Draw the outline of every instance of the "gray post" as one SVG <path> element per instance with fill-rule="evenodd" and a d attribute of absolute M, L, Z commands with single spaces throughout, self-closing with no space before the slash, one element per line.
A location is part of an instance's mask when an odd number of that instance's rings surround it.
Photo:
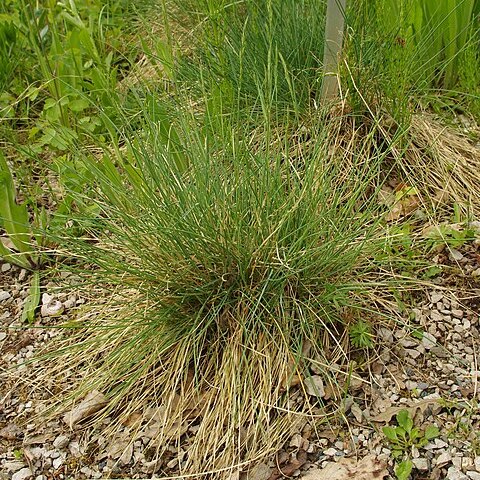
<path fill-rule="evenodd" d="M 339 82 L 338 75 L 338 69 L 339 58 L 341 53 L 343 40 L 346 0 L 328 0 L 327 5 L 325 34 L 323 68 L 323 74 L 321 98 L 324 102 L 334 99 L 338 93 Z"/>

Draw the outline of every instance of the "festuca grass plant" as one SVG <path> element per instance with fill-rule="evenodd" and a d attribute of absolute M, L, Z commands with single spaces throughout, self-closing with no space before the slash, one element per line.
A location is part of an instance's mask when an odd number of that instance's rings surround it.
<path fill-rule="evenodd" d="M 384 242 L 378 224 L 381 217 L 374 190 L 368 192 L 377 176 L 382 155 L 352 158 L 343 164 L 328 153 L 328 121 L 311 130 L 309 148 L 292 149 L 287 136 L 278 135 L 279 141 L 260 145 L 250 141 L 250 132 L 241 127 L 225 127 L 211 143 L 195 117 L 184 114 L 171 123 L 177 143 L 167 142 L 157 123 L 146 122 L 143 136 L 127 143 L 118 168 L 106 157 L 87 166 L 97 179 L 99 218 L 82 222 L 86 239 L 63 239 L 64 248 L 89 268 L 77 272 L 94 299 L 76 321 L 71 322 L 72 334 L 57 350 L 54 363 L 60 376 L 69 371 L 82 378 L 61 408 L 67 409 L 87 392 L 101 391 L 109 400 L 102 414 L 109 415 L 111 429 L 129 421 L 132 442 L 145 429 L 147 407 L 154 410 L 160 420 L 152 444 L 159 459 L 171 441 L 180 442 L 188 426 L 196 426 L 180 474 L 216 472 L 219 478 L 273 453 L 309 419 L 328 419 L 340 407 L 339 368 L 329 371 L 329 363 L 347 358 L 350 324 L 361 318 L 375 319 L 377 314 L 368 304 L 373 292 L 386 283 L 375 276 L 374 261 Z M 322 400 L 305 394 L 305 385 L 312 373 L 312 364 L 339 399 L 324 410 Z M 305 397 L 298 403 L 292 403 L 291 396 L 295 388 Z M 276 135 L 268 124 L 263 127 L 272 140 Z"/>
<path fill-rule="evenodd" d="M 55 392 L 69 374 L 71 389 L 59 395 L 60 408 L 67 410 L 89 393 L 101 391 L 101 411 L 92 420 L 92 427 L 127 436 L 132 443 L 150 429 L 149 455 L 159 460 L 168 447 L 189 445 L 179 467 L 179 475 L 224 477 L 274 453 L 308 421 L 328 421 L 339 414 L 351 368 L 344 368 L 352 345 L 357 350 L 372 348 L 377 323 L 387 316 L 388 292 L 377 303 L 379 291 L 397 292 L 410 283 L 391 266 L 377 193 L 388 174 L 385 160 L 404 151 L 396 145 L 401 129 L 391 132 L 388 143 L 372 107 L 371 124 L 342 137 L 350 122 L 324 115 L 314 98 L 323 78 L 316 54 L 322 55 L 323 12 L 312 2 L 275 1 L 234 4 L 210 1 L 200 15 L 198 43 L 175 62 L 169 38 L 158 46 L 167 64 L 168 88 L 124 82 L 123 88 L 142 103 L 133 119 L 114 95 L 111 100 L 114 117 L 112 137 L 118 140 L 93 157 L 84 159 L 76 174 L 86 171 L 95 214 L 74 215 L 75 234 L 56 239 L 60 259 L 76 271 L 70 280 L 90 301 L 66 326 L 72 334 L 55 346 L 48 381 Z M 334 401 L 325 404 L 323 395 L 306 395 L 311 374 L 320 376 Z M 83 201 L 77 189 L 70 195 Z"/>

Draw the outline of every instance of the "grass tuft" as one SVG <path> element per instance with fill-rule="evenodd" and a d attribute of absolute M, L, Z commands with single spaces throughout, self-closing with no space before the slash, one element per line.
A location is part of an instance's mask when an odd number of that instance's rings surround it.
<path fill-rule="evenodd" d="M 70 408 L 75 400 L 95 388 L 110 398 L 105 413 L 117 418 L 117 427 L 135 412 L 144 412 L 147 404 L 163 418 L 154 439 L 159 459 L 172 437 L 179 441 L 191 424 L 198 427 L 180 473 L 190 474 L 248 464 L 276 451 L 288 437 L 312 418 L 327 420 L 333 411 L 305 393 L 305 382 L 312 374 L 312 362 L 335 398 L 341 399 L 338 375 L 328 370 L 331 363 L 348 359 L 350 329 L 366 316 L 370 325 L 383 317 L 372 305 L 372 291 L 391 286 L 392 276 L 374 277 L 375 262 L 380 265 L 385 238 L 380 225 L 382 216 L 374 192 L 366 196 L 366 186 L 375 184 L 383 155 L 351 157 L 344 163 L 329 155 L 327 138 L 332 132 L 319 127 L 304 154 L 293 155 L 288 141 L 265 149 L 254 143 L 251 149 L 246 132 L 232 130 L 223 145 L 210 146 L 186 118 L 179 123 L 178 138 L 184 140 L 172 151 L 154 131 L 145 145 L 138 139 L 126 148 L 136 165 L 124 163 L 124 180 L 115 186 L 118 176 L 94 161 L 88 167 L 98 180 L 100 218 L 88 227 L 85 241 L 62 239 L 67 248 L 92 267 L 79 273 L 90 290 L 96 284 L 101 301 L 93 302 L 83 316 L 70 325 L 74 332 L 54 356 L 62 355 L 62 371 L 81 365 L 83 379 L 61 408 Z M 143 415 L 136 426 L 139 432 L 145 427 Z M 180 148 L 186 163 L 177 162 Z"/>

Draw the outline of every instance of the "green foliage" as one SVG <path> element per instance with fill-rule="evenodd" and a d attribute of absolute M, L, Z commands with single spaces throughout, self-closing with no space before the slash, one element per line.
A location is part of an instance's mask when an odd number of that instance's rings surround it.
<path fill-rule="evenodd" d="M 13 246 L 13 250 L 0 241 L 0 255 L 4 260 L 28 269 L 35 269 L 39 267 L 41 262 L 41 258 L 33 239 L 34 236 L 27 208 L 25 204 L 18 204 L 16 201 L 16 192 L 11 173 L 3 154 L 0 150 L 0 225 L 5 231 Z M 26 298 L 22 315 L 22 320 L 34 321 L 35 312 L 40 300 L 40 276 L 38 270 L 34 270 L 30 288 Z"/>
<path fill-rule="evenodd" d="M 10 249 L 0 242 L 0 253 L 4 259 L 25 268 L 33 268 L 37 265 L 38 259 L 35 247 L 32 242 L 32 235 L 29 218 L 28 210 L 25 204 L 18 204 L 16 200 L 16 191 L 11 173 L 3 153 L 0 150 L 0 225 L 5 231 L 12 243 L 15 250 Z"/>
<path fill-rule="evenodd" d="M 475 41 L 475 37 L 470 30 L 475 20 L 474 7 L 479 2 L 475 0 L 450 0 L 439 2 L 432 0 L 390 0 L 383 3 L 383 7 L 377 10 L 380 17 L 380 23 L 386 27 L 388 32 L 394 32 L 401 40 L 402 49 L 411 49 L 415 63 L 415 73 L 423 77 L 428 81 L 447 89 L 453 88 L 458 80 L 458 74 L 461 70 L 461 54 L 469 43 Z"/>
<path fill-rule="evenodd" d="M 41 152 L 46 148 L 65 151 L 73 145 L 83 142 L 95 135 L 95 142 L 116 138 L 116 131 L 122 122 L 117 116 L 118 112 L 117 105 L 125 101 L 125 96 L 119 95 L 117 83 L 124 70 L 130 66 L 131 60 L 122 55 L 123 46 L 118 39 L 122 27 L 127 19 L 128 2 L 107 2 L 103 6 L 92 0 L 70 0 L 64 3 L 47 0 L 34 7 L 31 2 L 11 0 L 0 8 L 0 38 L 5 35 L 9 40 L 0 47 L 0 63 L 9 62 L 3 71 L 7 72 L 3 82 L 0 76 L 0 116 L 9 119 L 12 125 L 27 121 L 28 143 L 31 151 Z M 13 137 L 15 143 L 20 139 Z"/>
<path fill-rule="evenodd" d="M 318 140 L 306 156 L 298 159 L 298 164 L 283 161 L 290 150 L 290 144 L 260 148 L 242 140 L 249 137 L 246 125 L 224 130 L 211 142 L 197 118 L 186 114 L 172 116 L 168 110 L 149 109 L 158 121 L 145 121 L 143 137 L 129 142 L 118 166 L 106 155 L 102 161 L 86 160 L 86 170 L 95 177 L 98 188 L 98 219 L 78 218 L 88 237 L 99 238 L 99 242 L 84 241 L 72 236 L 65 246 L 95 268 L 85 272 L 86 281 L 114 287 L 132 293 L 144 309 L 125 311 L 118 317 L 101 318 L 98 322 L 107 322 L 118 343 L 124 360 L 106 376 L 99 365 L 106 392 L 121 377 L 123 389 L 133 388 L 140 373 L 130 367 L 139 362 L 147 369 L 157 363 L 160 355 L 179 342 L 188 345 L 186 354 L 200 377 L 217 351 L 223 351 L 240 330 L 247 344 L 254 345 L 257 338 L 272 338 L 272 349 L 287 342 L 293 358 L 298 358 L 298 347 L 303 341 L 342 323 L 341 310 L 357 303 L 362 295 L 362 272 L 370 269 L 369 257 L 375 254 L 382 239 L 375 236 L 377 221 L 375 200 L 365 200 L 363 184 L 376 173 L 375 163 L 359 162 L 345 175 L 345 167 L 329 160 L 325 152 L 327 131 L 321 126 L 316 127 L 315 136 Z M 363 347 L 371 342 L 369 332 L 359 324 L 357 339 Z M 123 330 L 135 324 L 135 331 L 125 337 Z M 169 131 L 165 127 L 167 117 L 171 122 Z M 264 117 L 266 133 L 271 128 Z M 343 182 L 337 182 L 341 170 Z"/>
<path fill-rule="evenodd" d="M 13 18 L 4 14 L 0 14 L 0 91 L 4 90 L 5 86 L 11 77 L 15 68 L 15 58 L 13 54 L 16 44 L 17 39 L 15 26 L 13 22 Z"/>
<path fill-rule="evenodd" d="M 311 343 L 311 358 L 323 358 L 325 337 L 332 346 L 347 332 L 355 348 L 373 347 L 372 323 L 357 318 L 371 312 L 372 297 L 385 287 L 402 312 L 408 310 L 398 287 L 420 272 L 425 279 L 439 274 L 438 266 L 419 267 L 415 220 L 384 226 L 385 208 L 378 205 L 376 189 L 385 170 L 402 129 L 391 143 L 385 141 L 382 109 L 403 126 L 415 105 L 430 92 L 456 88 L 459 92 L 438 94 L 444 103 L 471 105 L 478 99 L 479 78 L 478 27 L 472 14 L 480 3 L 446 1 L 438 7 L 426 0 L 414 2 L 372 1 L 349 2 L 346 49 L 341 60 L 346 113 L 352 106 L 354 114 L 346 121 L 324 115 L 319 105 L 326 3 L 313 0 L 205 0 L 176 2 L 196 40 L 178 53 L 169 2 L 153 3 L 147 13 L 158 11 L 165 16 L 164 32 L 131 34 L 129 1 L 69 0 L 65 2 L 6 0 L 0 6 L 0 120 L 8 148 L 22 153 L 20 171 L 34 172 L 41 179 L 32 186 L 23 177 L 17 184 L 26 201 L 20 204 L 8 163 L 0 156 L 0 199 L 2 227 L 13 246 L 0 245 L 2 257 L 34 271 L 21 320 L 33 323 L 40 298 L 40 265 L 50 259 L 41 247 L 57 247 L 59 263 L 69 253 L 68 263 L 91 294 L 92 283 L 109 298 L 113 308 L 102 307 L 80 328 L 82 337 L 60 353 L 88 359 L 92 374 L 84 382 L 112 397 L 108 409 L 138 398 L 168 397 L 194 385 L 201 392 L 228 392 L 226 405 L 241 405 L 222 425 L 225 444 L 238 437 L 238 424 L 246 431 L 279 422 L 288 398 L 278 378 L 300 375 L 305 343 Z M 397 415 L 398 425 L 383 428 L 397 461 L 396 476 L 405 480 L 414 468 L 408 454 L 439 434 L 436 427 L 416 428 L 406 410 Z M 376 123 L 357 130 L 372 137 L 344 157 L 343 129 L 357 123 L 358 113 L 366 113 Z M 434 248 L 442 241 L 455 248 L 469 240 L 472 230 L 466 225 L 460 229 L 445 227 L 430 239 Z M 147 81 L 130 73 L 142 52 L 163 77 Z M 47 169 L 53 177 L 47 211 L 39 201 Z M 396 192 L 395 204 L 419 193 L 409 187 Z M 215 451 L 209 456 L 214 459 L 224 455 L 225 445 L 212 436 Z M 142 390 L 153 384 L 156 388 L 151 397 Z M 343 312 L 358 313 L 346 322 Z M 188 372 L 195 380 L 182 384 Z M 245 446 L 235 444 L 236 455 Z"/>
<path fill-rule="evenodd" d="M 461 221 L 461 219 L 457 218 L 455 223 L 444 222 L 437 225 L 430 226 L 425 229 L 423 234 L 426 239 L 426 245 L 431 248 L 434 249 L 445 246 L 456 249 L 474 240 L 478 237 L 478 233 L 474 226 L 470 225 L 470 222 L 466 221 Z"/>
<path fill-rule="evenodd" d="M 398 480 L 408 480 L 412 471 L 413 467 L 413 465 L 412 461 L 407 459 L 402 461 L 396 466 L 395 470 L 395 474 Z"/>
<path fill-rule="evenodd" d="M 40 302 L 40 272 L 37 270 L 33 272 L 33 273 L 28 294 L 25 300 L 21 317 L 22 322 L 28 321 L 29 323 L 33 323 L 35 320 L 35 312 Z"/>
<path fill-rule="evenodd" d="M 350 338 L 352 345 L 358 348 L 369 348 L 373 347 L 373 336 L 371 330 L 371 325 L 363 320 L 359 320 L 351 326 L 350 325 L 349 332 Z"/>
<path fill-rule="evenodd" d="M 392 450 L 392 455 L 397 459 L 402 459 L 398 464 L 395 470 L 396 475 L 399 480 L 407 480 L 414 466 L 409 458 L 410 451 L 413 447 L 420 448 L 424 447 L 427 443 L 440 435 L 437 427 L 433 425 L 427 426 L 423 432 L 415 426 L 412 418 L 408 410 L 401 410 L 396 416 L 398 426 L 385 426 L 382 430 Z"/>
<path fill-rule="evenodd" d="M 351 2 L 347 18 L 349 29 L 345 52 L 348 70 L 344 72 L 344 79 L 352 91 L 354 108 L 360 110 L 368 108 L 375 110 L 381 107 L 388 111 L 401 125 L 407 124 L 412 105 L 422 100 L 443 109 L 445 100 L 455 110 L 479 105 L 479 81 L 480 61 L 479 53 L 480 25 L 473 12 L 474 0 L 447 0 L 440 2 L 433 0 L 384 0 L 372 1 Z"/>
<path fill-rule="evenodd" d="M 307 111 L 316 92 L 320 93 L 321 77 L 321 57 L 323 53 L 323 44 L 325 13 L 325 4 L 310 0 L 271 0 L 265 1 L 250 0 L 237 4 L 229 2 L 198 2 L 203 12 L 200 16 L 203 35 L 198 38 L 198 46 L 192 56 L 184 58 L 179 73 L 180 80 L 190 82 L 201 79 L 200 92 L 206 88 L 213 94 L 217 88 L 221 93 L 226 113 L 238 108 L 261 109 L 283 115 Z"/>

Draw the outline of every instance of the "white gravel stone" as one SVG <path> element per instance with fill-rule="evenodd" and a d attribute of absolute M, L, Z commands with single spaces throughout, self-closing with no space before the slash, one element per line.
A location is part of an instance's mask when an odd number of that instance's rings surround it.
<path fill-rule="evenodd" d="M 300 434 L 296 434 L 291 438 L 289 446 L 291 447 L 298 448 L 303 444 L 303 438 Z"/>
<path fill-rule="evenodd" d="M 417 382 L 411 380 L 407 380 L 406 382 L 405 380 L 405 385 L 407 389 L 407 390 L 411 391 L 417 388 Z"/>
<path fill-rule="evenodd" d="M 325 395 L 325 391 L 322 378 L 318 375 L 314 375 L 305 379 L 306 392 L 312 396 L 316 396 L 319 398 L 323 398 Z"/>
<path fill-rule="evenodd" d="M 448 470 L 446 479 L 451 480 L 469 480 L 469 477 L 468 477 L 458 469 L 455 467 L 450 467 Z"/>
<path fill-rule="evenodd" d="M 432 348 L 432 347 L 436 345 L 436 339 L 434 335 L 430 333 L 426 332 L 424 332 L 422 338 L 422 344 L 424 348 L 428 350 Z"/>
<path fill-rule="evenodd" d="M 475 457 L 474 461 L 475 469 L 477 472 L 480 472 L 480 456 L 476 456 L 478 457 Z"/>
<path fill-rule="evenodd" d="M 449 256 L 452 260 L 457 261 L 458 261 L 462 260 L 464 256 L 463 255 L 462 253 L 455 249 L 451 249 Z"/>
<path fill-rule="evenodd" d="M 431 303 L 437 303 L 443 300 L 443 294 L 438 292 L 433 292 L 431 295 Z"/>
<path fill-rule="evenodd" d="M 394 338 L 393 334 L 391 330 L 385 327 L 380 327 L 377 332 L 378 337 L 387 343 L 392 343 L 394 342 Z"/>
<path fill-rule="evenodd" d="M 59 468 L 64 463 L 64 459 L 60 457 L 53 459 L 53 467 L 55 470 Z"/>
<path fill-rule="evenodd" d="M 440 454 L 436 460 L 436 465 L 437 467 L 441 467 L 451 462 L 452 461 L 452 457 L 450 452 L 449 451 L 445 451 Z"/>
<path fill-rule="evenodd" d="M 337 454 L 337 450 L 334 448 L 331 448 L 327 449 L 323 452 L 324 454 L 325 455 L 333 457 L 334 456 Z"/>
<path fill-rule="evenodd" d="M 415 468 L 419 470 L 420 471 L 428 471 L 429 469 L 429 463 L 427 459 L 425 458 L 416 458 L 412 460 L 413 465 L 414 463 Z"/>
<path fill-rule="evenodd" d="M 406 353 L 414 359 L 416 359 L 422 354 L 416 349 L 405 349 Z"/>
<path fill-rule="evenodd" d="M 13 480 L 26 480 L 32 477 L 33 475 L 31 470 L 27 467 L 25 467 L 13 474 L 12 479 Z"/>
<path fill-rule="evenodd" d="M 10 298 L 11 296 L 11 295 L 8 291 L 2 290 L 0 290 L 0 301 L 4 301 Z"/>
<path fill-rule="evenodd" d="M 0 342 L 4 340 L 7 336 L 8 335 L 4 332 L 0 332 Z"/>
<path fill-rule="evenodd" d="M 41 313 L 42 317 L 53 316 L 57 316 L 62 314 L 64 310 L 63 304 L 59 300 L 52 298 L 49 294 L 44 293 L 42 301 L 43 303 L 41 307 Z"/>
<path fill-rule="evenodd" d="M 363 413 L 360 407 L 357 403 L 353 402 L 350 411 L 351 409 L 351 412 L 359 424 L 360 423 L 362 422 Z"/>
<path fill-rule="evenodd" d="M 25 465 L 24 463 L 18 460 L 14 460 L 12 461 L 8 461 L 4 462 L 3 467 L 7 472 L 15 472 L 23 468 Z"/>
<path fill-rule="evenodd" d="M 480 480 L 480 473 L 475 471 L 467 471 L 466 474 L 471 480 Z"/>
<path fill-rule="evenodd" d="M 5 273 L 6 272 L 10 270 L 11 268 L 11 264 L 7 263 L 3 263 L 5 264 L 2 264 L 1 268 L 1 272 Z"/>
<path fill-rule="evenodd" d="M 68 445 L 69 441 L 69 439 L 68 437 L 64 435 L 60 435 L 54 440 L 53 445 L 55 448 L 60 449 L 64 448 Z"/>
<path fill-rule="evenodd" d="M 403 338 L 405 339 L 401 339 L 399 343 L 403 346 L 403 347 L 408 348 L 416 347 L 418 344 L 418 342 L 407 338 Z"/>

